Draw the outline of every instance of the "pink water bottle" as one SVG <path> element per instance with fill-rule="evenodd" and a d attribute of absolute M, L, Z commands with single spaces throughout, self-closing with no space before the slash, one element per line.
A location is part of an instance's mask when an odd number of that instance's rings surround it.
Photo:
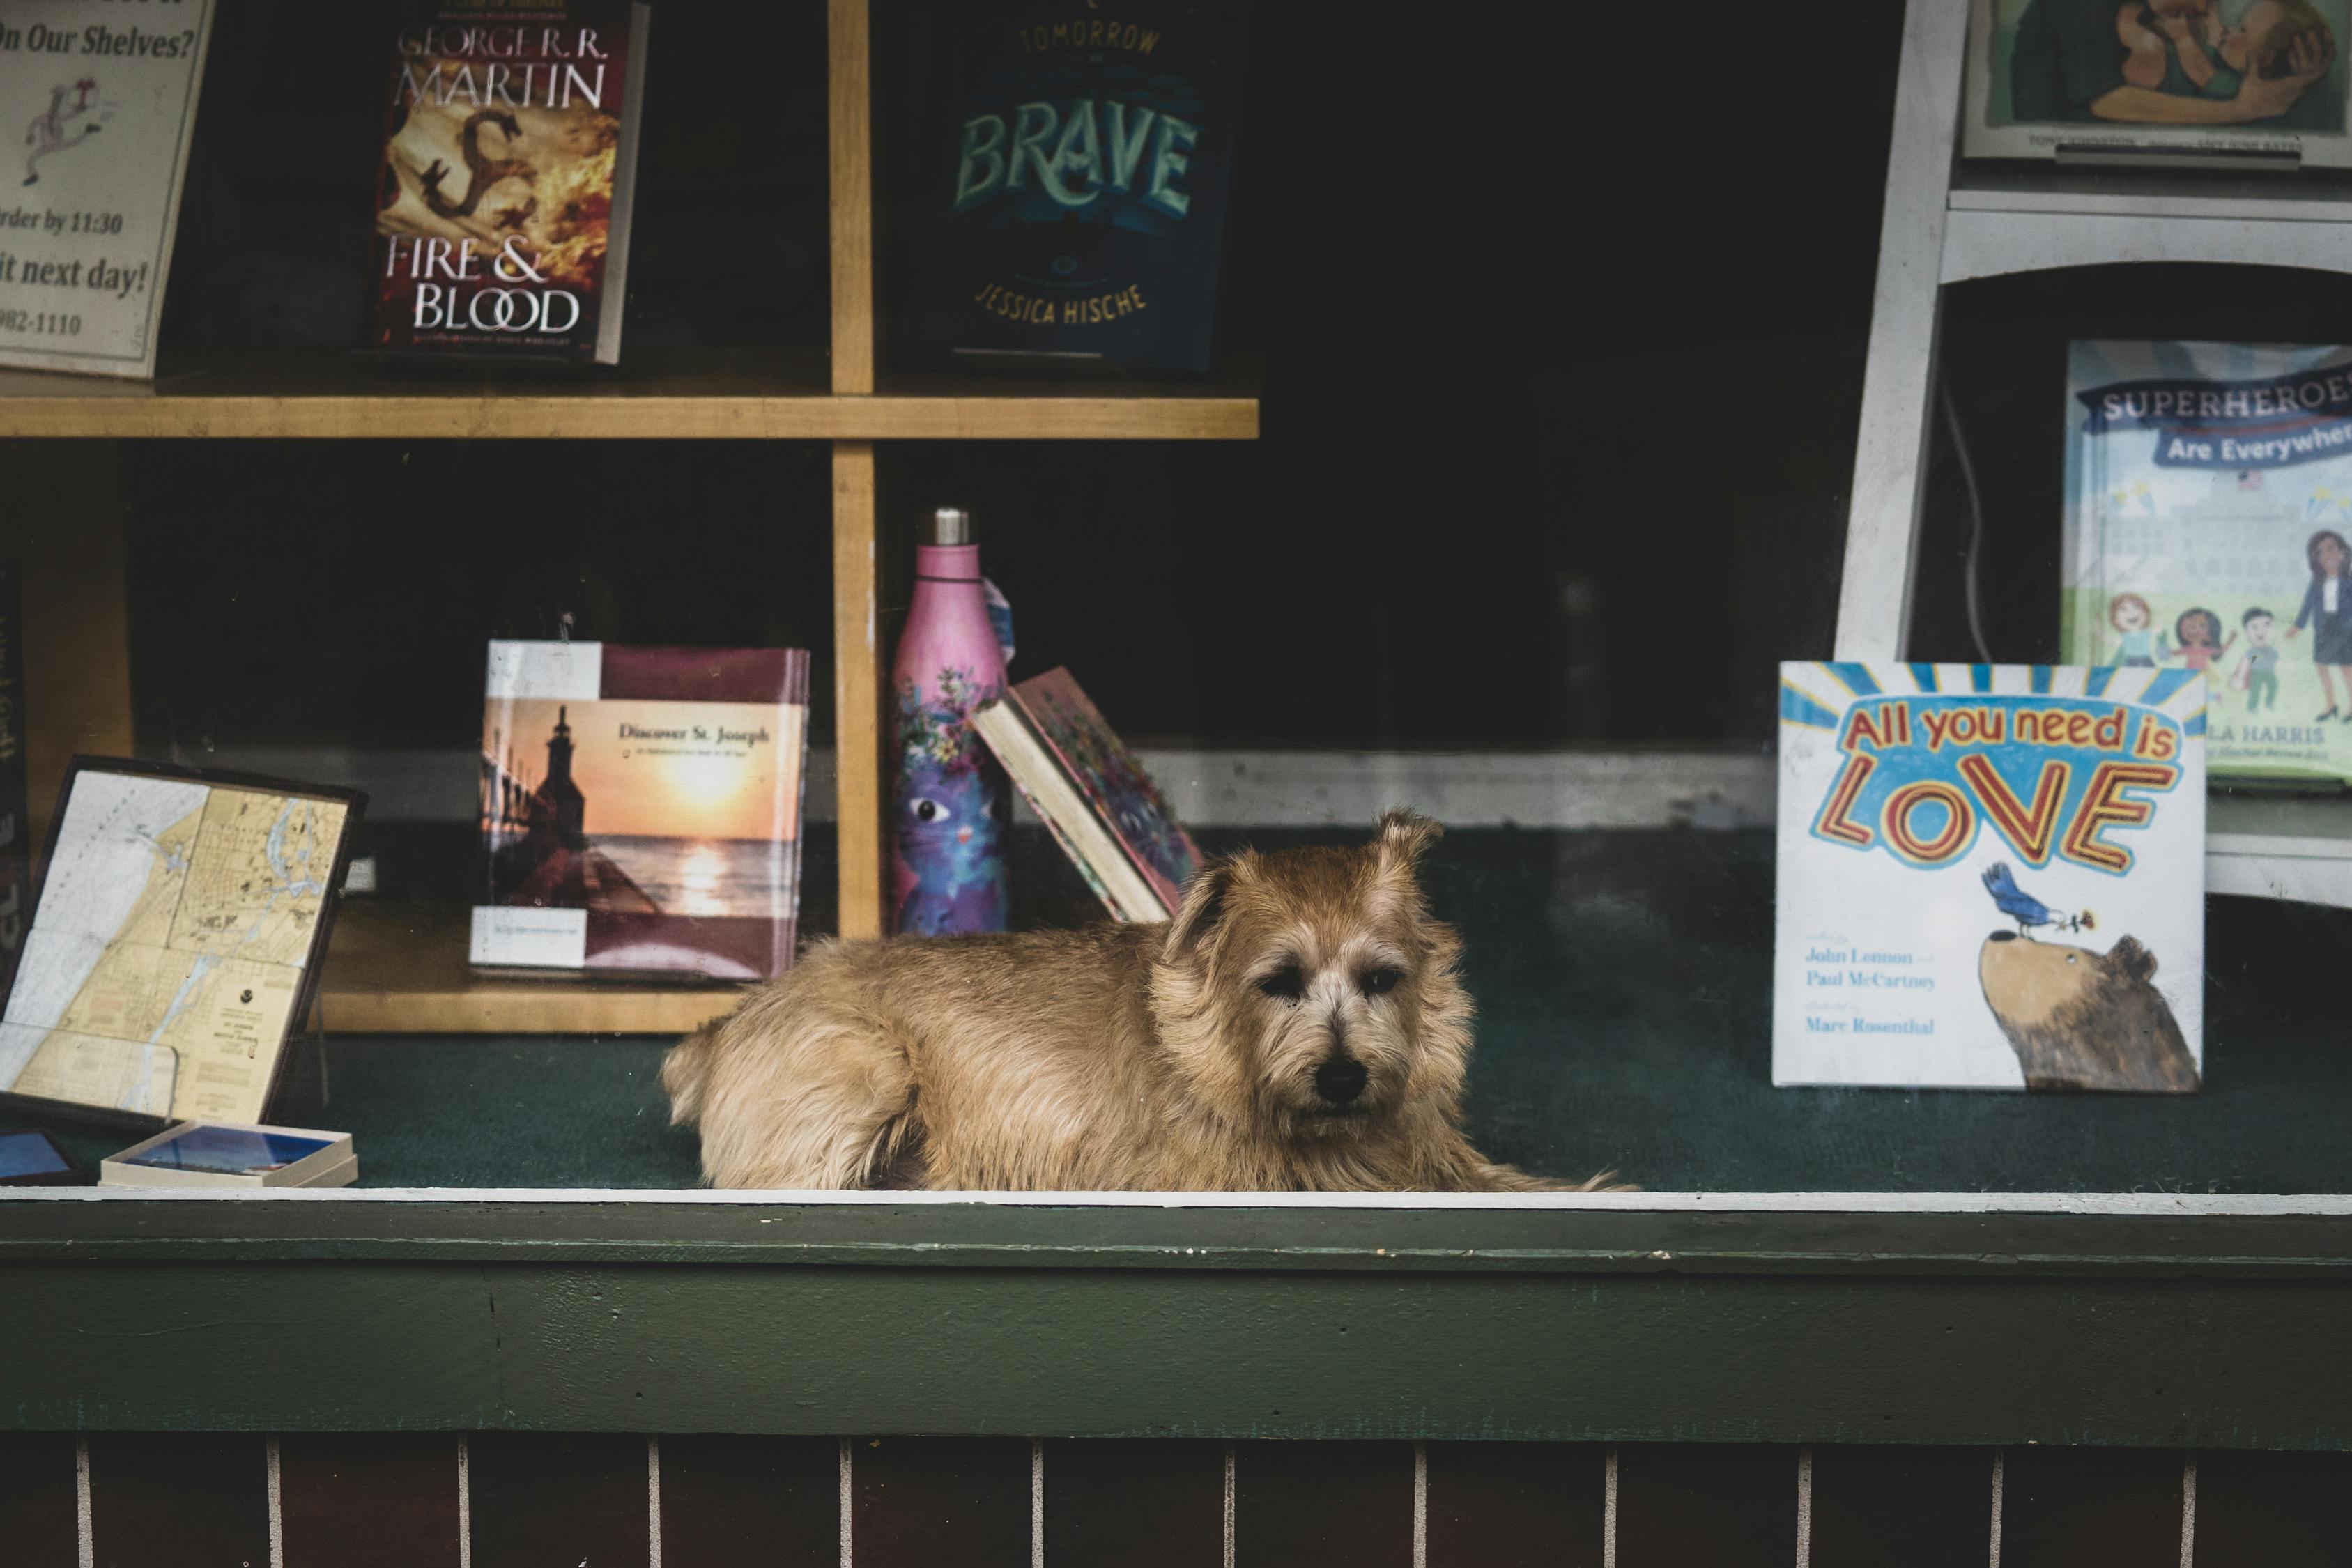
<path fill-rule="evenodd" d="M 929 521 L 927 540 L 917 547 L 915 591 L 893 668 L 897 748 L 891 839 L 893 929 L 905 935 L 999 931 L 1007 926 L 1008 900 L 1004 836 L 1009 809 L 1006 775 L 968 721 L 973 710 L 1004 690 L 1004 657 L 984 598 L 977 548 L 967 511 L 940 508 Z"/>

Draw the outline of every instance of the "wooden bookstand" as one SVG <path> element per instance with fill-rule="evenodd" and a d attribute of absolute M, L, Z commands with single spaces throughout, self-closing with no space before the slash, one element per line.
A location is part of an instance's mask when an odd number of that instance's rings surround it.
<path fill-rule="evenodd" d="M 1948 283 L 2006 274 L 2111 263 L 2165 261 L 2283 266 L 2352 273 L 2352 199 L 2342 186 L 2299 186 L 2284 178 L 2252 190 L 2152 174 L 2088 179 L 2081 170 L 1965 165 L 1957 156 L 1969 9 L 1967 0 L 1908 0 L 1835 642 L 1838 659 L 1897 660 L 1906 656 L 1937 362 L 1941 290 Z M 2245 800 L 2219 795 L 2210 802 L 2210 889 L 2352 906 L 2352 803 Z"/>

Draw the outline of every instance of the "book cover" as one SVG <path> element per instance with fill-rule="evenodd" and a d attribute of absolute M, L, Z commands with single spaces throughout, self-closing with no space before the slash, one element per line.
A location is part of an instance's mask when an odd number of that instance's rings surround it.
<path fill-rule="evenodd" d="M 1199 867 L 1201 854 L 1148 774 L 1066 669 L 1058 668 L 1013 686 L 1007 698 L 1156 896 L 1165 913 L 1173 914 L 1183 885 Z"/>
<path fill-rule="evenodd" d="M 1246 12 L 1238 0 L 1142 0 L 1115 11 L 992 5 L 945 10 L 893 6 L 877 25 L 906 84 L 886 100 L 907 108 L 885 126 L 895 195 L 890 286 L 898 353 L 908 363 L 1098 363 L 1131 371 L 1204 372 L 1209 366 L 1240 100 Z"/>
<path fill-rule="evenodd" d="M 14 141 L 0 168 L 0 364 L 139 378 L 154 374 L 156 341 L 196 106 L 213 22 L 214 0 L 183 0 L 169 5 L 93 5 L 86 0 L 14 0 L 0 11 L 0 109 Z"/>
<path fill-rule="evenodd" d="M 32 846 L 28 836 L 28 791 L 23 651 L 22 598 L 17 562 L 0 556 L 0 994 L 6 994 L 21 954 L 33 893 Z"/>
<path fill-rule="evenodd" d="M 1039 797 L 1016 778 L 1013 784 L 1022 800 L 1047 828 L 1050 836 L 1093 894 L 1116 921 L 1165 918 L 1170 911 L 1155 908 L 1144 915 L 1131 914 L 1111 890 L 1091 859 L 1081 851 L 1062 822 L 1040 804 Z"/>
<path fill-rule="evenodd" d="M 377 191 L 372 347 L 389 353 L 427 357 L 480 356 L 613 363 L 618 360 L 643 78 L 647 7 L 623 0 L 541 0 L 486 14 L 483 6 L 450 1 L 415 11 L 394 37 Z"/>
<path fill-rule="evenodd" d="M 1962 146 L 1966 156 L 2151 165 L 2340 167 L 2352 163 L 2347 110 L 2352 81 L 2344 55 L 2352 37 L 2352 0 L 2166 0 L 2162 5 L 2105 4 L 2104 0 L 1970 0 Z"/>
<path fill-rule="evenodd" d="M 1000 699 L 983 704 L 971 714 L 971 726 L 997 759 L 1020 795 L 1113 919 L 1120 921 L 1168 919 L 1172 910 L 1155 886 L 1140 871 L 1066 768 L 1015 702 Z"/>
<path fill-rule="evenodd" d="M 807 746 L 808 656 L 804 650 L 634 647 L 605 644 L 494 641 L 489 647 L 481 765 L 481 818 L 487 859 L 487 896 L 473 914 L 471 959 L 478 964 L 757 979 L 783 973 L 793 960 L 800 890 L 802 816 Z"/>
<path fill-rule="evenodd" d="M 2184 669 L 1792 662 L 1782 665 L 1772 1074 L 1776 1084 L 2188 1092 L 2200 1087 L 2202 1058 L 2206 691 L 2203 675 Z"/>
<path fill-rule="evenodd" d="M 104 1186 L 332 1187 L 352 1184 L 358 1175 L 358 1162 L 351 1134 L 314 1130 L 206 1121 L 182 1121 L 152 1138 L 104 1158 L 98 1184 Z"/>
<path fill-rule="evenodd" d="M 2303 780 L 2335 787 L 2352 776 L 2352 349 L 2176 342 L 2076 342 L 2070 347 L 2061 656 L 2079 662 L 2207 672 L 2212 689 L 2208 763 L 2217 774 Z"/>

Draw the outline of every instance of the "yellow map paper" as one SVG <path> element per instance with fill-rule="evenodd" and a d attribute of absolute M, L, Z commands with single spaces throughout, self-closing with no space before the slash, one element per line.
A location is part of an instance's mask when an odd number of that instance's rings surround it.
<path fill-rule="evenodd" d="M 190 1119 L 258 1121 L 329 887 L 347 814 L 341 803 L 89 771 L 78 777 L 36 921 L 0 1032 L 0 1082 L 19 1092 Z"/>

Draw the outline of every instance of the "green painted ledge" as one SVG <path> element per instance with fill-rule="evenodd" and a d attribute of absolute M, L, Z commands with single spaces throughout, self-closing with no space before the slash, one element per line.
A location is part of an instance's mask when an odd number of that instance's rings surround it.
<path fill-rule="evenodd" d="M 456 1196 L 414 1201 L 39 1200 L 0 1204 L 0 1426 L 23 1429 L 488 1429 L 1960 1443 L 2073 1442 L 2212 1447 L 2352 1447 L 2352 1215 L 2322 1213 L 1798 1212 L 1609 1207 L 1465 1210 L 526 1200 Z"/>

